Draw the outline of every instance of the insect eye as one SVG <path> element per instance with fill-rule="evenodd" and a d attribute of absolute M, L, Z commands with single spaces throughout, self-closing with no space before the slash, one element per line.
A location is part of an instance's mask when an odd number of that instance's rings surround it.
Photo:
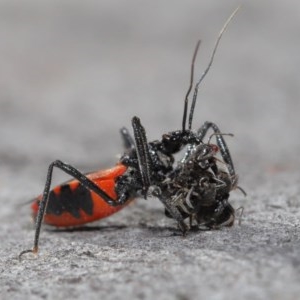
<path fill-rule="evenodd" d="M 182 138 L 181 136 L 177 131 L 169 133 L 163 135 L 162 138 L 162 143 L 166 151 L 170 153 L 175 153 L 179 151 L 182 147 L 183 143 L 182 142 Z"/>

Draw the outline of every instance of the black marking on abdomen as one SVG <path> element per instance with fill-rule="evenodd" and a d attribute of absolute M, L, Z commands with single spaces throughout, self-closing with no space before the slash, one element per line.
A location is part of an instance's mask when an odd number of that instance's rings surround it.
<path fill-rule="evenodd" d="M 69 184 L 66 184 L 61 186 L 59 194 L 56 193 L 52 190 L 49 195 L 49 199 L 46 212 L 48 214 L 60 215 L 65 212 L 69 212 L 73 216 L 76 218 L 80 218 L 80 209 L 84 211 L 86 214 L 91 215 L 93 214 L 93 203 L 91 195 L 91 192 L 84 187 L 80 184 L 76 188 L 72 190 Z"/>

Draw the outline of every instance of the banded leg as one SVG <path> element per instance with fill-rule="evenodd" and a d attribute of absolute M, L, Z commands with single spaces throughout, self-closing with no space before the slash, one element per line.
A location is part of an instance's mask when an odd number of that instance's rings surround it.
<path fill-rule="evenodd" d="M 199 139 L 203 141 L 203 139 L 211 127 L 216 134 L 216 136 L 217 144 L 220 149 L 220 150 L 222 157 L 228 168 L 229 173 L 233 178 L 236 176 L 234 167 L 232 159 L 227 145 L 222 135 L 218 135 L 218 133 L 220 134 L 221 132 L 216 124 L 207 121 L 199 128 L 197 132 Z"/>
<path fill-rule="evenodd" d="M 40 202 L 39 208 L 36 220 L 36 225 L 33 249 L 25 250 L 19 254 L 19 258 L 24 254 L 29 252 L 36 253 L 38 252 L 38 247 L 40 232 L 41 227 L 46 208 L 48 203 L 49 197 L 50 188 L 53 174 L 53 168 L 56 167 L 75 178 L 86 188 L 94 192 L 102 198 L 105 202 L 111 206 L 116 206 L 123 205 L 129 199 L 129 195 L 125 192 L 121 194 L 119 198 L 115 200 L 112 198 L 92 181 L 74 167 L 68 164 L 64 163 L 59 160 L 56 160 L 49 165 L 47 176 L 42 199 Z"/>

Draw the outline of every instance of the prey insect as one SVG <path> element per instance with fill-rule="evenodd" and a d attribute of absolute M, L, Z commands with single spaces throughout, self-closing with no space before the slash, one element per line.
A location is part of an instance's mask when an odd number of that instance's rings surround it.
<path fill-rule="evenodd" d="M 157 197 L 164 205 L 167 216 L 176 220 L 183 235 L 190 229 L 184 220 L 189 217 L 190 221 L 211 228 L 215 228 L 232 225 L 234 221 L 234 210 L 228 201 L 230 192 L 237 187 L 237 177 L 234 166 L 224 135 L 214 123 L 206 122 L 196 131 L 192 130 L 192 124 L 199 86 L 211 67 L 220 40 L 226 28 L 238 9 L 236 9 L 228 19 L 220 32 L 207 67 L 195 86 L 192 102 L 188 111 L 189 96 L 194 85 L 194 65 L 200 42 L 197 43 L 192 60 L 190 85 L 185 98 L 181 130 L 177 130 L 164 134 L 160 140 L 148 142 L 145 129 L 136 115 L 132 120 L 133 137 L 126 128 L 120 129 L 125 151 L 116 166 L 110 169 L 87 174 L 82 173 L 72 166 L 59 160 L 52 162 L 49 166 L 43 193 L 33 201 L 32 208 L 33 214 L 36 220 L 36 225 L 33 248 L 21 252 L 19 256 L 29 252 L 37 253 L 39 248 L 39 239 L 42 222 L 59 227 L 76 226 L 97 220 L 111 215 L 124 207 L 133 199 L 137 197 L 142 197 L 146 199 L 150 196 Z M 60 169 L 75 178 L 50 190 L 52 175 L 54 167 Z M 211 137 L 206 144 L 204 140 L 210 129 L 216 139 L 216 144 L 210 143 Z M 184 150 L 184 155 L 180 162 L 176 163 L 174 155 Z M 220 152 L 221 160 L 215 156 Z M 223 170 L 219 164 L 224 165 Z"/>
<path fill-rule="evenodd" d="M 238 177 L 235 173 L 232 163 L 229 163 L 225 169 L 219 166 L 218 163 L 227 164 L 223 161 L 221 161 L 215 156 L 219 150 L 218 146 L 209 142 L 206 144 L 192 145 L 194 149 L 191 149 L 183 160 L 178 164 L 169 180 L 162 186 L 164 192 L 160 192 L 160 197 L 164 198 L 166 203 L 172 208 L 176 207 L 180 214 L 182 219 L 189 217 L 190 221 L 190 229 L 194 221 L 196 222 L 196 228 L 216 229 L 225 226 L 233 226 L 235 218 L 235 210 L 228 201 L 231 191 L 237 188 L 246 193 L 237 185 L 238 181 Z M 214 135 L 221 136 L 226 135 L 219 132 L 218 128 L 215 127 L 216 132 L 210 138 Z M 166 209 L 166 216 L 173 217 Z M 208 121 L 202 128 L 209 125 Z M 184 222 L 182 226 L 186 226 Z M 215 126 L 215 124 L 209 124 Z"/>

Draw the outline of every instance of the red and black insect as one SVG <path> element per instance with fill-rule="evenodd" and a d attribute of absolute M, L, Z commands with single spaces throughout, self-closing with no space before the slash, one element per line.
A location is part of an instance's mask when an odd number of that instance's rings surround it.
<path fill-rule="evenodd" d="M 161 139 L 150 142 L 147 141 L 146 132 L 138 117 L 132 118 L 133 138 L 125 127 L 121 131 L 125 152 L 115 167 L 111 169 L 96 172 L 85 175 L 72 166 L 57 160 L 50 164 L 43 194 L 36 198 L 32 205 L 33 214 L 36 219 L 36 226 L 33 249 L 21 251 L 20 256 L 29 252 L 37 253 L 41 226 L 42 222 L 55 226 L 64 227 L 79 225 L 94 221 L 108 216 L 120 210 L 136 197 L 142 197 L 155 196 L 164 204 L 167 216 L 176 220 L 182 233 L 185 234 L 189 228 L 184 221 L 188 216 L 191 222 L 196 221 L 198 225 L 202 225 L 212 228 L 232 225 L 234 220 L 234 210 L 228 202 L 230 191 L 237 187 L 237 178 L 231 156 L 225 140 L 217 125 L 211 122 L 206 122 L 196 131 L 192 130 L 193 115 L 199 86 L 209 70 L 222 34 L 237 10 L 230 17 L 225 24 L 219 35 L 208 66 L 195 86 L 193 98 L 189 113 L 189 118 L 187 123 L 188 103 L 188 98 L 193 86 L 194 64 L 200 41 L 197 44 L 192 61 L 190 85 L 185 98 L 182 125 L 182 129 L 164 134 Z M 50 190 L 52 175 L 54 166 L 75 178 Z M 204 143 L 204 139 L 210 129 L 212 129 L 216 138 L 216 144 Z M 184 156 L 180 162 L 176 163 L 174 155 L 185 149 Z M 224 171 L 218 164 L 219 160 L 226 167 Z M 220 152 L 221 160 L 215 156 Z"/>
<path fill-rule="evenodd" d="M 109 216 L 123 208 L 125 206 L 111 206 L 106 202 L 96 193 L 89 190 L 82 185 L 79 180 L 74 179 L 52 189 L 49 193 L 48 203 L 47 206 L 43 221 L 44 223 L 58 227 L 66 227 L 75 226 L 88 223 Z M 119 164 L 110 169 L 87 174 L 86 177 L 92 181 L 112 198 L 116 198 L 116 193 L 114 189 L 116 183 L 116 179 L 126 171 L 126 166 L 122 164 Z M 41 195 L 35 199 L 31 206 L 34 218 L 36 218 L 43 197 Z M 54 165 L 58 166 L 60 162 L 56 161 Z"/>

